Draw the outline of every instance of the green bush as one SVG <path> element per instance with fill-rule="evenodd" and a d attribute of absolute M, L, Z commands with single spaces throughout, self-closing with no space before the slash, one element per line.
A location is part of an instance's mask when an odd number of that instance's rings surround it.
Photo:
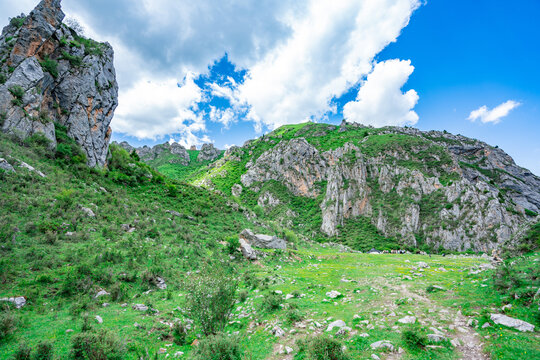
<path fill-rule="evenodd" d="M 10 19 L 10 25 L 15 27 L 20 28 L 22 27 L 26 19 L 26 16 L 22 15 L 24 16 L 20 16 L 16 17 Z"/>
<path fill-rule="evenodd" d="M 216 334 L 224 329 L 227 323 L 236 300 L 236 292 L 238 285 L 237 281 L 233 278 L 233 274 L 221 265 L 209 266 L 201 270 L 199 274 L 195 275 L 188 279 L 186 284 L 187 292 L 186 300 L 190 315 L 200 327 L 202 331 L 205 335 L 212 335 Z"/>
<path fill-rule="evenodd" d="M 422 349 L 426 346 L 427 342 L 427 337 L 420 333 L 419 329 L 410 329 L 403 332 L 401 337 L 405 347 L 412 351 L 414 351 Z"/>
<path fill-rule="evenodd" d="M 186 330 L 186 328 L 182 323 L 179 322 L 175 323 L 173 329 L 173 333 L 174 343 L 177 345 L 182 346 L 186 345 L 187 328 Z"/>
<path fill-rule="evenodd" d="M 33 350 L 29 347 L 27 343 L 23 342 L 24 343 L 19 344 L 19 346 L 13 357 L 13 360 L 31 360 L 31 350 Z"/>
<path fill-rule="evenodd" d="M 220 335 L 211 336 L 200 341 L 198 346 L 194 350 L 190 357 L 191 360 L 239 360 L 243 359 L 243 354 L 240 348 L 239 341 L 237 338 L 219 334 Z"/>
<path fill-rule="evenodd" d="M 341 342 L 326 335 L 319 335 L 312 338 L 299 341 L 297 343 L 299 347 L 299 354 L 307 354 L 307 359 L 312 360 L 350 360 L 349 356 L 344 352 L 342 343 Z"/>
<path fill-rule="evenodd" d="M 293 324 L 300 321 L 304 319 L 304 315 L 299 309 L 293 308 L 291 308 L 286 311 L 285 316 L 286 321 L 290 324 Z"/>
<path fill-rule="evenodd" d="M 4 342 L 3 341 L 11 336 L 17 328 L 18 319 L 10 312 L 8 311 L 9 312 L 4 312 L 0 313 L 0 343 Z"/>
<path fill-rule="evenodd" d="M 0 112 L 0 128 L 2 128 L 4 124 L 6 119 L 7 119 L 7 113 L 5 112 Z"/>
<path fill-rule="evenodd" d="M 538 216 L 539 215 L 535 212 L 531 210 L 527 209 L 525 209 L 525 213 L 527 216 L 534 217 Z"/>
<path fill-rule="evenodd" d="M 232 255 L 235 254 L 240 246 L 239 238 L 236 236 L 231 236 L 226 239 L 227 245 L 227 252 Z"/>
<path fill-rule="evenodd" d="M 239 302 L 240 301 L 242 303 L 246 301 L 248 297 L 249 293 L 247 291 L 243 290 L 238 293 Z"/>
<path fill-rule="evenodd" d="M 85 164 L 87 160 L 86 155 L 80 146 L 73 139 L 68 136 L 66 127 L 58 123 L 55 123 L 55 133 L 57 142 L 57 146 L 55 154 L 55 158 L 61 163 L 68 165 L 81 164 Z"/>
<path fill-rule="evenodd" d="M 9 88 L 9 92 L 11 93 L 14 98 L 11 103 L 15 106 L 22 106 L 23 104 L 23 99 L 25 92 L 25 91 L 21 86 L 17 85 L 14 85 Z"/>
<path fill-rule="evenodd" d="M 37 153 L 43 155 L 49 147 L 51 143 L 51 142 L 44 134 L 40 132 L 36 132 L 31 136 L 25 139 L 23 142 L 24 145 L 31 148 L 34 148 L 34 150 L 37 150 Z"/>
<path fill-rule="evenodd" d="M 85 360 L 121 360 L 125 358 L 126 353 L 125 346 L 112 333 L 105 331 L 98 332 L 87 332 L 75 335 L 71 340 L 72 346 L 71 344 L 70 358 L 74 360 L 84 359 Z"/>
<path fill-rule="evenodd" d="M 0 85 L 6 84 L 5 83 L 7 80 L 7 78 L 5 74 L 4 73 L 0 73 Z"/>
<path fill-rule="evenodd" d="M 53 345 L 50 343 L 42 341 L 38 344 L 32 357 L 32 360 L 52 360 L 54 355 Z"/>
<path fill-rule="evenodd" d="M 83 64 L 83 59 L 80 57 L 73 55 L 70 54 L 66 51 L 62 51 L 62 59 L 67 60 L 69 61 L 72 66 L 77 67 L 81 67 Z"/>
<path fill-rule="evenodd" d="M 50 59 L 47 55 L 40 63 L 44 71 L 48 72 L 52 77 L 56 79 L 58 76 L 58 64 L 56 60 Z"/>
<path fill-rule="evenodd" d="M 271 312 L 281 309 L 281 305 L 283 301 L 282 297 L 278 294 L 270 293 L 265 296 L 262 300 L 260 307 L 262 311 Z"/>

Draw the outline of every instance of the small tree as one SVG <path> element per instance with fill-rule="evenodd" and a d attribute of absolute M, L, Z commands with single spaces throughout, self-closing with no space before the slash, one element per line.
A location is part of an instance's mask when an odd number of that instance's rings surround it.
<path fill-rule="evenodd" d="M 186 283 L 187 291 L 187 305 L 190 315 L 200 327 L 205 335 L 215 335 L 224 329 L 235 303 L 238 284 L 237 279 L 233 278 L 232 273 L 221 265 L 216 266 L 207 266 L 198 274 L 190 278 Z"/>

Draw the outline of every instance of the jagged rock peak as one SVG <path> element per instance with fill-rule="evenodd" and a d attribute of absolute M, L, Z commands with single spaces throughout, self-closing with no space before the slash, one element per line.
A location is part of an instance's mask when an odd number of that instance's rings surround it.
<path fill-rule="evenodd" d="M 216 148 L 215 148 L 213 144 L 204 144 L 201 149 L 197 159 L 199 162 L 206 161 L 211 161 L 215 160 L 221 155 L 221 151 Z"/>
<path fill-rule="evenodd" d="M 106 161 L 111 133 L 109 126 L 118 103 L 118 88 L 113 61 L 114 53 L 112 47 L 107 43 L 100 43 L 82 36 L 62 22 L 65 16 L 61 8 L 61 0 L 42 0 L 29 15 L 16 17 L 3 30 L 0 39 L 0 99 L 1 129 L 24 139 L 36 133 L 42 133 L 49 139 L 51 151 L 56 146 L 55 123 L 65 126 L 69 136 L 75 140 L 86 153 L 88 166 L 103 166 Z"/>

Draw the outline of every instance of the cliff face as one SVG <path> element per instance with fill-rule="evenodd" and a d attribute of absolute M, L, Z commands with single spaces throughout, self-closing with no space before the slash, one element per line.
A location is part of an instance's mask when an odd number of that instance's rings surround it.
<path fill-rule="evenodd" d="M 320 218 L 319 230 L 330 237 L 338 237 L 351 222 L 359 218 L 365 218 L 385 236 L 395 238 L 401 243 L 416 246 L 423 244 L 461 251 L 469 249 L 487 251 L 499 247 L 535 218 L 540 211 L 540 179 L 527 170 L 520 167 L 502 150 L 476 140 L 443 132 L 424 132 L 410 128 L 390 128 L 375 129 L 345 123 L 340 127 L 318 124 L 311 124 L 279 129 L 261 139 L 249 142 L 216 164 L 225 170 L 210 170 L 209 173 L 241 173 L 239 185 L 248 190 L 246 196 L 259 196 L 259 206 L 265 207 L 269 196 L 273 199 L 272 206 L 265 209 L 275 214 L 277 204 L 292 204 L 282 192 L 272 193 L 265 184 L 272 182 L 284 185 L 292 196 L 312 199 L 319 208 Z M 215 187 L 212 178 L 199 179 L 199 183 Z M 293 213 L 299 210 L 288 206 Z"/>
<path fill-rule="evenodd" d="M 56 145 L 54 121 L 67 127 L 68 133 L 86 152 L 88 166 L 103 166 L 106 161 L 111 131 L 109 126 L 118 103 L 118 89 L 113 61 L 113 48 L 107 43 L 99 43 L 81 36 L 62 22 L 65 16 L 61 9 L 61 0 L 43 0 L 28 16 L 15 18 L 3 30 L 0 39 L 0 114 L 2 118 L 2 130 L 14 134 L 23 139 L 37 133 L 43 133 L 51 142 L 51 149 Z"/>

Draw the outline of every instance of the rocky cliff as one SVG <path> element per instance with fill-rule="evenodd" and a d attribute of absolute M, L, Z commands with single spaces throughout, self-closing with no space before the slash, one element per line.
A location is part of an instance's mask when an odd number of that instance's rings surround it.
<path fill-rule="evenodd" d="M 307 222 L 315 221 L 318 230 L 331 238 L 335 237 L 356 242 L 362 240 L 346 238 L 360 236 L 354 228 L 359 226 L 358 219 L 364 219 L 383 236 L 393 238 L 397 243 L 412 246 L 425 245 L 463 251 L 469 249 L 487 251 L 499 247 L 535 219 L 540 211 L 540 179 L 529 171 L 516 165 L 510 156 L 500 149 L 470 138 L 438 131 L 424 132 L 411 128 L 390 127 L 379 129 L 344 123 L 340 127 L 321 124 L 305 124 L 283 127 L 261 138 L 229 151 L 207 174 L 202 176 L 195 182 L 230 193 L 232 187 L 237 195 L 248 202 L 256 203 L 273 216 L 281 214 L 285 223 L 296 224 L 300 229 L 308 227 Z M 302 217 L 302 213 L 311 211 L 318 206 L 317 221 Z"/>
<path fill-rule="evenodd" d="M 118 89 L 113 62 L 113 48 L 107 43 L 99 43 L 81 36 L 62 22 L 65 16 L 61 9 L 61 0 L 42 0 L 28 16 L 22 15 L 11 20 L 9 25 L 3 29 L 0 39 L 0 117 L 2 130 L 13 134 L 23 139 L 40 132 L 51 141 L 51 149 L 56 146 L 55 122 L 67 127 L 68 133 L 82 148 L 87 156 L 88 166 L 103 166 L 106 161 L 111 131 L 109 126 L 118 103 Z"/>

